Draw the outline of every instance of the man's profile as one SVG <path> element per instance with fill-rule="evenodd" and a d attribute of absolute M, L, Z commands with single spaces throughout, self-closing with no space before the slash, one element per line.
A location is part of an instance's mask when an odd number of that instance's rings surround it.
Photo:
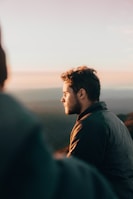
<path fill-rule="evenodd" d="M 67 71 L 62 74 L 61 77 L 63 81 L 63 95 L 61 101 L 63 104 L 66 114 L 77 114 L 78 116 L 75 124 L 71 132 L 69 150 L 67 156 L 69 157 L 73 156 L 78 158 L 96 167 L 108 180 L 112 185 L 119 198 L 124 199 L 129 199 L 133 198 L 133 143 L 130 135 L 125 125 L 116 115 L 109 111 L 105 102 L 100 101 L 100 92 L 101 88 L 100 81 L 97 75 L 95 70 L 86 66 L 81 66 Z"/>

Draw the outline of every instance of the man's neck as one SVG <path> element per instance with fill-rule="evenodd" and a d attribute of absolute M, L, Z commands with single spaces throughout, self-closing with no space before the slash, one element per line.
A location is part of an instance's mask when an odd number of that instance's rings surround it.
<path fill-rule="evenodd" d="M 90 107 L 94 104 L 98 102 L 97 100 L 95 101 L 89 101 L 83 104 L 81 111 L 79 115 L 84 112 L 84 111 Z"/>
<path fill-rule="evenodd" d="M 99 109 L 100 108 L 101 110 L 100 102 L 98 101 L 94 101 L 96 102 L 91 103 L 91 105 L 87 107 L 86 106 L 86 110 L 85 108 L 84 111 L 79 114 L 77 118 L 77 120 L 80 120 L 82 118 L 83 120 L 85 116 L 86 118 L 89 114 L 90 116 L 92 112 Z M 98 104 L 98 102 L 99 102 L 99 103 Z"/>

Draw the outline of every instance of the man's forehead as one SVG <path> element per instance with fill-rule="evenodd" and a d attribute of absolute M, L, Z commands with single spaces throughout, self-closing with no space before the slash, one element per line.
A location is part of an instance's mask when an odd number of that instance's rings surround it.
<path fill-rule="evenodd" d="M 73 89 L 71 88 L 69 83 L 65 82 L 63 84 L 63 91 L 69 91 Z"/>

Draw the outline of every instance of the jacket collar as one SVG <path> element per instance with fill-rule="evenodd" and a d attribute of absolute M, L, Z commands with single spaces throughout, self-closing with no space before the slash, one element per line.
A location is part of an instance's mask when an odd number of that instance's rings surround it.
<path fill-rule="evenodd" d="M 106 106 L 105 102 L 101 102 L 103 101 L 99 102 L 96 102 L 89 107 L 83 112 L 78 116 L 77 120 L 79 120 L 86 115 L 86 114 L 91 113 L 95 111 L 103 110 L 107 110 L 107 106 Z"/>

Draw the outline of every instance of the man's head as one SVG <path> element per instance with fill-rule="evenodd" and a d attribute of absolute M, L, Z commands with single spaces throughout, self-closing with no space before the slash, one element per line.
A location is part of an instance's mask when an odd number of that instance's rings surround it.
<path fill-rule="evenodd" d="M 0 90 L 2 90 L 4 86 L 5 80 L 6 80 L 8 75 L 7 76 L 7 71 L 6 58 L 5 53 L 2 47 L 1 40 L 1 29 L 0 31 Z"/>
<path fill-rule="evenodd" d="M 66 115 L 67 114 L 79 114 L 82 112 L 93 103 L 97 101 L 99 101 L 100 91 L 100 83 L 99 79 L 96 75 L 96 71 L 93 69 L 86 66 L 80 66 L 78 67 L 70 70 L 63 73 L 62 73 L 61 77 L 64 83 L 63 86 L 63 95 L 61 100 L 64 105 Z"/>

